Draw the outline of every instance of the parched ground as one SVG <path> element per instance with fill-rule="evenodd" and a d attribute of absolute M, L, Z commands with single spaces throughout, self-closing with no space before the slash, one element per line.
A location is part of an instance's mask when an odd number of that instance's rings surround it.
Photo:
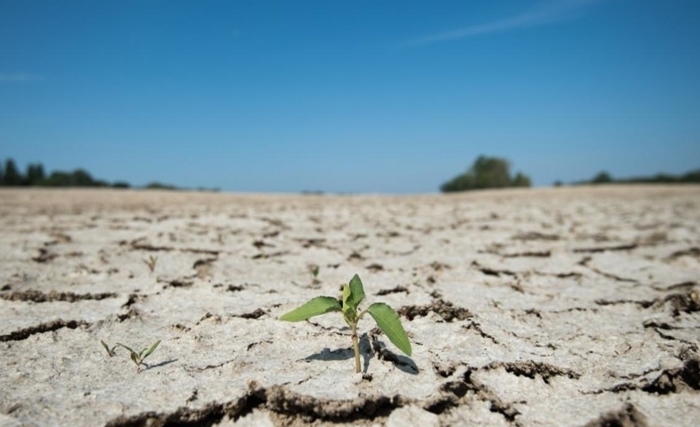
<path fill-rule="evenodd" d="M 316 196 L 238 195 L 176 192 L 57 190 L 0 190 L 0 426 L 196 426 L 336 424 L 405 426 L 464 425 L 513 426 L 688 426 L 700 424 L 700 187 L 616 186 L 481 192 L 450 196 Z M 368 302 L 385 301 L 397 309 L 413 344 L 413 357 L 403 356 L 367 318 L 360 325 L 363 374 L 355 374 L 349 331 L 336 313 L 293 324 L 276 320 L 281 314 L 318 295 L 339 296 L 339 288 L 357 272 L 364 282 Z M 159 339 L 163 341 L 139 374 L 123 348 L 110 358 L 99 341 L 143 348 Z"/>

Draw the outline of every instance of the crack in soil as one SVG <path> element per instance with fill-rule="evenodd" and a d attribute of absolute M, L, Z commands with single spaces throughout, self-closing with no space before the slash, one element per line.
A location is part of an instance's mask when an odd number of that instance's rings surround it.
<path fill-rule="evenodd" d="M 667 260 L 673 260 L 677 258 L 685 256 L 700 257 L 700 247 L 693 247 L 683 250 L 677 251 L 673 253 L 667 257 Z"/>
<path fill-rule="evenodd" d="M 329 400 L 303 395 L 290 391 L 284 386 L 260 387 L 254 382 L 250 382 L 248 391 L 244 396 L 225 403 L 212 402 L 198 409 L 182 407 L 171 413 L 160 413 L 151 411 L 131 416 L 121 416 L 109 421 L 105 427 L 210 427 L 220 422 L 226 417 L 236 420 L 247 415 L 257 409 L 266 409 L 276 414 L 288 416 L 302 423 L 309 423 L 319 420 L 337 423 L 349 423 L 362 420 L 371 420 L 388 416 L 393 410 L 408 404 L 409 400 L 397 395 L 391 397 L 383 396 L 361 397 L 349 400 Z"/>
<path fill-rule="evenodd" d="M 139 238 L 128 243 L 133 250 L 156 251 L 163 251 L 167 252 L 176 251 L 204 254 L 214 255 L 218 256 L 222 251 L 217 250 L 194 248 L 177 248 L 169 246 L 158 246 L 143 242 L 144 238 Z M 125 242 L 120 242 L 120 244 L 128 244 Z"/>
<path fill-rule="evenodd" d="M 254 240 L 252 244 L 255 248 L 259 250 L 264 247 L 275 247 L 275 245 L 269 244 L 267 243 L 263 240 Z"/>
<path fill-rule="evenodd" d="M 356 260 L 358 261 L 362 261 L 366 259 L 359 253 L 360 252 L 354 251 L 348 256 L 347 260 L 350 261 Z"/>
<path fill-rule="evenodd" d="M 390 289 L 386 289 L 378 291 L 376 295 L 378 296 L 382 296 L 395 293 L 400 293 L 402 292 L 408 294 L 410 293 L 408 289 L 405 287 L 401 286 L 397 286 L 395 287 Z"/>
<path fill-rule="evenodd" d="M 236 361 L 235 357 L 234 359 L 227 360 L 217 364 L 212 364 L 204 366 L 196 367 L 187 367 L 184 369 L 190 372 L 200 372 L 211 369 L 216 369 L 224 366 L 235 361 Z"/>
<path fill-rule="evenodd" d="M 429 266 L 436 272 L 438 272 L 453 268 L 449 265 L 438 261 L 433 261 Z"/>
<path fill-rule="evenodd" d="M 58 257 L 58 254 L 50 252 L 46 249 L 42 248 L 38 248 L 39 253 L 38 255 L 32 258 L 32 260 L 38 263 L 46 263 Z"/>
<path fill-rule="evenodd" d="M 477 369 L 468 368 L 460 380 L 447 382 L 441 385 L 440 390 L 442 394 L 440 397 L 424 405 L 424 409 L 435 414 L 440 415 L 455 407 L 461 406 L 466 403 L 465 396 L 471 392 L 478 399 L 490 403 L 490 411 L 501 415 L 509 422 L 517 426 L 521 426 L 515 419 L 520 413 L 515 407 L 502 401 L 497 395 L 484 384 L 472 377 L 472 373 Z"/>
<path fill-rule="evenodd" d="M 266 259 L 284 256 L 290 253 L 289 251 L 278 251 L 280 252 L 266 253 L 260 253 L 255 255 L 250 258 L 254 260 L 261 259 Z"/>
<path fill-rule="evenodd" d="M 622 408 L 616 411 L 611 411 L 588 423 L 583 427 L 648 427 L 646 417 L 633 405 L 628 403 Z"/>
<path fill-rule="evenodd" d="M 669 305 L 671 309 L 671 313 L 673 317 L 678 317 L 682 311 L 689 314 L 691 313 L 700 311 L 700 298 L 697 292 L 693 291 L 690 291 L 685 294 L 677 293 L 668 295 L 661 301 L 657 300 L 659 305 Z"/>
<path fill-rule="evenodd" d="M 257 319 L 261 317 L 266 314 L 268 313 L 260 308 L 258 308 L 252 312 L 236 315 L 232 315 L 232 317 L 237 317 L 245 319 Z"/>
<path fill-rule="evenodd" d="M 374 263 L 364 267 L 368 270 L 374 272 L 383 271 L 384 269 L 383 265 L 376 263 Z"/>
<path fill-rule="evenodd" d="M 406 306 L 402 307 L 398 310 L 398 314 L 404 316 L 410 321 L 417 317 L 423 317 L 432 312 L 440 316 L 444 321 L 449 322 L 456 320 L 464 320 L 473 316 L 468 309 L 454 306 L 451 302 L 439 299 L 429 304 L 421 306 Z"/>
<path fill-rule="evenodd" d="M 252 349 L 252 348 L 256 346 L 264 343 L 269 344 L 273 344 L 273 342 L 269 340 L 265 340 L 261 341 L 255 342 L 249 344 L 246 348 L 246 351 L 248 351 Z"/>
<path fill-rule="evenodd" d="M 132 319 L 137 318 L 141 315 L 140 311 L 133 307 L 130 307 L 128 311 L 125 313 L 118 314 L 116 317 L 119 322 L 123 322 L 128 319 Z"/>
<path fill-rule="evenodd" d="M 494 343 L 494 344 L 499 345 L 499 343 L 494 337 L 487 333 L 482 330 L 481 327 L 480 323 L 477 322 L 473 320 L 468 324 L 461 327 L 464 329 L 469 330 L 473 329 L 479 333 L 481 337 L 489 340 Z"/>
<path fill-rule="evenodd" d="M 509 373 L 519 376 L 524 376 L 531 379 L 535 379 L 536 375 L 540 375 L 545 383 L 549 385 L 549 379 L 558 376 L 565 376 L 571 379 L 579 379 L 581 375 L 570 369 L 557 367 L 549 364 L 532 361 L 525 361 L 521 362 L 492 362 L 482 368 L 488 370 L 503 368 Z"/>
<path fill-rule="evenodd" d="M 633 283 L 638 284 L 639 282 L 638 281 L 634 279 L 626 278 L 609 273 L 605 272 L 593 267 L 587 267 L 589 268 L 596 273 L 601 275 L 607 278 L 622 282 Z"/>
<path fill-rule="evenodd" d="M 334 249 L 324 244 L 326 240 L 325 238 L 296 238 L 292 240 L 294 240 L 300 243 L 303 248 L 307 249 L 311 247 L 321 248 Z"/>
<path fill-rule="evenodd" d="M 131 308 L 132 305 L 138 302 L 142 302 L 146 297 L 146 295 L 142 295 L 134 293 L 131 294 L 130 293 L 126 302 L 126 303 L 121 306 L 123 308 Z"/>
<path fill-rule="evenodd" d="M 697 282 L 689 281 L 685 281 L 687 282 L 683 282 L 672 285 L 665 288 L 654 287 L 654 289 L 662 291 L 681 290 L 689 290 L 697 286 Z"/>
<path fill-rule="evenodd" d="M 42 323 L 38 325 L 18 330 L 5 335 L 0 335 L 0 342 L 25 340 L 32 335 L 42 333 L 54 331 L 63 328 L 75 329 L 81 326 L 90 326 L 91 324 L 87 322 L 74 320 L 66 321 L 60 319 L 46 323 Z"/>
<path fill-rule="evenodd" d="M 645 309 L 650 307 L 657 301 L 641 300 L 612 300 L 598 299 L 594 301 L 597 305 L 605 306 L 609 305 L 628 304 L 636 304 Z"/>
<path fill-rule="evenodd" d="M 531 251 L 516 253 L 503 254 L 502 256 L 505 258 L 526 257 L 551 257 L 551 253 L 550 249 L 545 251 Z"/>
<path fill-rule="evenodd" d="M 489 267 L 485 267 L 481 265 L 476 261 L 472 261 L 472 266 L 476 268 L 484 274 L 487 275 L 498 277 L 502 275 L 506 275 L 516 277 L 517 273 L 507 270 L 501 270 L 493 269 Z"/>
<path fill-rule="evenodd" d="M 631 244 L 627 244 L 612 246 L 607 246 L 584 248 L 574 248 L 572 251 L 575 253 L 597 253 L 609 251 L 627 251 L 635 249 L 640 245 L 633 243 Z"/>
<path fill-rule="evenodd" d="M 456 366 L 452 364 L 445 365 L 441 365 L 436 363 L 433 363 L 433 368 L 434 372 L 444 378 L 447 378 L 454 374 L 456 370 Z"/>
<path fill-rule="evenodd" d="M 36 290 L 28 290 L 24 291 L 16 291 L 4 294 L 0 294 L 0 298 L 9 301 L 28 301 L 38 303 L 60 301 L 73 302 L 85 300 L 100 300 L 108 298 L 113 298 L 118 297 L 116 293 L 77 294 L 72 292 L 63 292 L 51 291 L 46 293 Z"/>
<path fill-rule="evenodd" d="M 198 278 L 203 279 L 211 275 L 210 271 L 214 262 L 218 260 L 218 256 L 214 256 L 216 257 L 197 260 L 193 265 L 193 269 L 197 271 L 196 275 Z"/>
<path fill-rule="evenodd" d="M 586 257 L 578 263 L 578 264 L 587 268 L 598 274 L 610 279 L 622 282 L 633 283 L 638 284 L 639 282 L 637 280 L 618 276 L 611 273 L 605 272 L 595 267 L 594 267 L 587 264 L 591 261 L 591 257 Z"/>
<path fill-rule="evenodd" d="M 194 282 L 190 280 L 182 279 L 174 279 L 176 280 L 166 281 L 166 285 L 163 286 L 163 289 L 172 288 L 188 288 L 193 286 Z M 163 283 L 161 282 L 163 281 L 159 280 L 157 281 Z"/>
<path fill-rule="evenodd" d="M 619 393 L 631 390 L 640 390 L 649 394 L 664 395 L 671 393 L 687 392 L 700 390 L 700 364 L 697 358 L 685 357 L 681 355 L 681 359 L 685 359 L 682 367 L 678 368 L 661 370 L 660 374 L 650 380 L 642 376 L 654 371 L 645 372 L 637 377 L 641 379 L 638 383 L 630 382 L 624 382 L 609 388 L 597 390 L 585 394 L 600 394 L 606 392 Z"/>
<path fill-rule="evenodd" d="M 689 387 L 694 390 L 700 390 L 700 365 L 697 360 L 692 359 L 685 361 L 682 368 L 663 370 L 661 374 L 647 384 L 641 387 L 641 390 L 649 393 L 653 393 L 662 395 L 670 393 L 674 393 L 687 388 L 685 386 Z"/>
<path fill-rule="evenodd" d="M 411 249 L 406 251 L 401 252 L 397 251 L 384 251 L 384 253 L 388 255 L 399 256 L 407 256 L 412 254 L 418 251 L 421 247 L 421 245 L 413 245 L 415 246 Z"/>
<path fill-rule="evenodd" d="M 513 240 L 518 240 L 527 241 L 534 240 L 555 241 L 561 239 L 558 235 L 553 234 L 549 234 L 538 232 L 526 232 L 517 234 L 512 237 Z"/>
<path fill-rule="evenodd" d="M 577 272 L 569 272 L 565 273 L 560 273 L 552 274 L 550 275 L 559 278 L 570 278 L 575 277 L 573 278 L 578 278 L 582 277 L 582 274 Z"/>

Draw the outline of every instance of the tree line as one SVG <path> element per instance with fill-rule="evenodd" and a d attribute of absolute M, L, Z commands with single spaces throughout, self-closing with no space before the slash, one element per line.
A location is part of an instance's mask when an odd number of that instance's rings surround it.
<path fill-rule="evenodd" d="M 521 172 L 511 175 L 509 162 L 503 158 L 480 155 L 465 172 L 456 176 L 439 187 L 442 192 L 456 192 L 483 189 L 490 189 L 512 187 L 531 187 L 531 181 L 529 177 Z M 695 183 L 700 183 L 700 168 L 680 175 L 661 173 L 654 175 L 615 179 L 606 171 L 601 171 L 591 179 L 570 183 L 574 185 L 629 184 L 644 183 L 672 184 Z M 554 186 L 560 186 L 564 184 L 560 181 L 555 181 Z"/>
<path fill-rule="evenodd" d="M 123 188 L 131 188 L 131 185 L 125 181 L 116 181 L 111 183 L 105 180 L 100 179 L 96 179 L 86 170 L 79 168 L 69 172 L 57 170 L 47 174 L 42 163 L 32 163 L 28 164 L 24 173 L 17 167 L 15 161 L 9 157 L 4 163 L 0 162 L 0 186 L 30 186 L 53 187 L 100 187 Z M 163 189 L 174 190 L 178 188 L 174 186 L 157 182 L 152 182 L 143 187 L 149 189 Z"/>
<path fill-rule="evenodd" d="M 44 167 L 41 163 L 32 163 L 28 164 L 24 173 L 17 167 L 13 159 L 10 158 L 5 161 L 4 166 L 0 164 L 0 185 L 7 186 L 33 186 L 56 187 L 104 187 L 127 188 L 131 187 L 127 182 L 119 181 L 112 183 L 102 180 L 93 178 L 91 174 L 83 169 L 76 169 L 71 172 L 59 171 L 54 171 L 49 174 L 46 173 Z"/>
<path fill-rule="evenodd" d="M 591 179 L 587 181 L 583 181 L 572 183 L 575 185 L 583 185 L 592 184 L 596 185 L 603 184 L 618 184 L 641 183 L 677 184 L 688 183 L 700 183 L 700 169 L 696 169 L 683 174 L 677 175 L 661 173 L 655 175 L 626 178 L 614 178 L 606 171 L 602 171 L 597 174 Z"/>

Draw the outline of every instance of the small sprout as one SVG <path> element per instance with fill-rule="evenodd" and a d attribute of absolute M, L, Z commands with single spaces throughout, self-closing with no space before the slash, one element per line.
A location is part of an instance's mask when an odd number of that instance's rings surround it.
<path fill-rule="evenodd" d="M 315 280 L 319 274 L 320 268 L 317 264 L 310 264 L 308 267 L 310 272 L 312 275 Z"/>
<path fill-rule="evenodd" d="M 331 312 L 342 312 L 345 321 L 351 329 L 353 346 L 355 357 L 355 367 L 357 373 L 361 372 L 360 360 L 359 343 L 357 332 L 357 324 L 365 313 L 369 313 L 373 318 L 379 327 L 387 336 L 392 343 L 408 356 L 412 353 L 411 344 L 396 312 L 389 305 L 382 303 L 374 303 L 358 314 L 358 307 L 365 295 L 362 283 L 358 275 L 355 275 L 348 285 L 343 285 L 343 291 L 342 300 L 326 296 L 320 296 L 312 299 L 301 306 L 281 316 L 280 320 L 293 322 L 306 320 L 312 317 Z"/>
<path fill-rule="evenodd" d="M 105 349 L 109 357 L 113 357 L 115 355 L 116 345 L 115 346 L 110 348 L 105 342 L 101 340 L 100 342 Z"/>
<path fill-rule="evenodd" d="M 161 340 L 160 339 L 149 348 L 144 348 L 141 352 L 137 352 L 125 345 L 117 342 L 117 345 L 122 347 L 129 351 L 131 359 L 136 365 L 136 372 L 139 373 L 140 371 L 140 365 L 144 364 L 144 360 L 152 353 L 153 353 L 159 344 L 160 344 Z"/>
<path fill-rule="evenodd" d="M 314 286 L 318 285 L 322 282 L 318 279 L 318 275 L 320 271 L 320 266 L 316 264 L 309 264 L 307 267 L 312 276 L 312 280 L 311 285 Z"/>
<path fill-rule="evenodd" d="M 151 273 L 154 271 L 157 263 L 158 257 L 156 256 L 150 255 L 148 259 L 146 260 L 144 260 L 144 262 L 148 267 Z"/>

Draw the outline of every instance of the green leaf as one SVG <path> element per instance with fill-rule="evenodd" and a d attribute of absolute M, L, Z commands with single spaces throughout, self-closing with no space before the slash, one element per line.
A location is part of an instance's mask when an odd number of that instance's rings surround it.
<path fill-rule="evenodd" d="M 136 352 L 132 352 L 131 351 L 130 356 L 132 360 L 135 364 L 139 365 L 141 361 L 139 357 Z"/>
<path fill-rule="evenodd" d="M 159 340 L 151 346 L 142 358 L 142 360 L 149 356 L 152 352 L 153 353 L 158 346 L 160 344 L 161 340 Z"/>
<path fill-rule="evenodd" d="M 351 308 L 356 311 L 359 305 L 365 296 L 362 283 L 358 275 L 356 273 L 351 280 L 349 284 L 349 295 L 346 297 L 344 289 L 344 296 L 343 301 L 345 305 Z"/>
<path fill-rule="evenodd" d="M 136 352 L 134 350 L 127 346 L 123 344 L 119 343 L 117 343 L 117 345 L 122 347 L 126 349 L 131 353 L 136 354 Z"/>
<path fill-rule="evenodd" d="M 100 340 L 102 341 L 100 341 L 103 346 L 107 352 L 110 358 L 111 357 L 113 356 L 113 352 L 104 341 Z"/>
<path fill-rule="evenodd" d="M 357 324 L 357 309 L 351 305 L 348 301 L 351 297 L 351 291 L 348 285 L 343 285 L 342 306 L 343 315 L 346 322 L 349 326 Z"/>
<path fill-rule="evenodd" d="M 411 344 L 396 312 L 389 306 L 383 303 L 374 303 L 366 310 L 374 319 L 379 327 L 386 335 L 393 344 L 408 356 L 412 354 Z"/>
<path fill-rule="evenodd" d="M 335 311 L 341 311 L 341 307 L 337 299 L 326 296 L 321 296 L 312 299 L 306 303 L 299 307 L 281 316 L 280 320 L 293 322 L 306 320 L 312 317 Z"/>

